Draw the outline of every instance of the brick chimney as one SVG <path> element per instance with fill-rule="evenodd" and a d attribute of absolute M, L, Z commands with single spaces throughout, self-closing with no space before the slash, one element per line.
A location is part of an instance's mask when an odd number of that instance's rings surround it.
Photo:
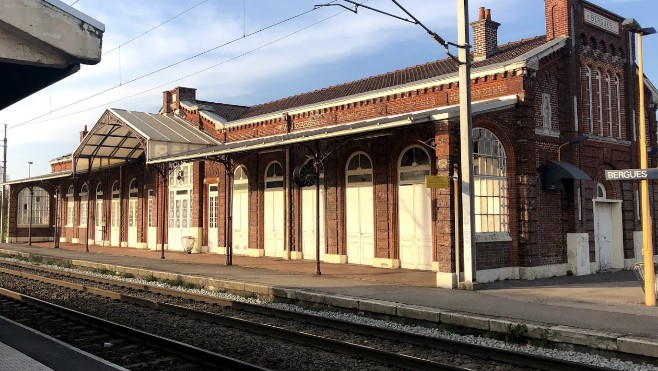
<path fill-rule="evenodd" d="M 168 114 L 173 112 L 177 112 L 180 108 L 180 101 L 192 101 L 196 100 L 196 89 L 192 88 L 181 87 L 177 87 L 172 90 L 163 92 L 163 106 L 160 112 L 164 114 Z"/>
<path fill-rule="evenodd" d="M 571 18 L 570 14 L 571 0 L 545 0 L 545 11 L 546 33 L 547 42 L 561 36 L 571 36 Z"/>
<path fill-rule="evenodd" d="M 85 125 L 83 131 L 80 132 L 80 141 L 81 143 L 86 136 L 88 134 L 87 125 Z"/>
<path fill-rule="evenodd" d="M 498 52 L 498 45 L 497 30 L 500 24 L 491 20 L 491 14 L 490 9 L 486 9 L 483 7 L 479 7 L 479 19 L 476 21 L 471 23 L 473 30 L 473 46 L 474 60 L 477 61 L 486 59 Z"/>

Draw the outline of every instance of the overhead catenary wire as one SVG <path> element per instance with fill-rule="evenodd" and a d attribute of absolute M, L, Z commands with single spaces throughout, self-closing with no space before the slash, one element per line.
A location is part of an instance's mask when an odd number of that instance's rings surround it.
<path fill-rule="evenodd" d="M 82 113 L 109 106 L 109 105 L 144 94 L 174 83 L 210 70 L 225 64 L 253 53 L 297 34 L 346 12 L 343 10 L 304 27 L 273 40 L 223 61 L 197 71 L 183 76 L 159 85 L 115 100 L 103 103 L 103 104 L 68 114 L 43 120 L 33 122 L 34 119 L 17 125 L 11 126 L 9 129 L 24 125 L 33 125 L 56 120 L 77 115 Z"/>
<path fill-rule="evenodd" d="M 162 22 L 161 23 L 134 37 L 111 49 L 103 53 L 102 56 L 103 56 L 121 48 L 121 47 L 138 39 L 142 37 L 167 23 L 168 23 L 184 14 L 185 14 L 203 4 L 209 0 L 203 0 L 191 7 Z"/>
<path fill-rule="evenodd" d="M 316 7 L 312 9 L 308 10 L 252 32 L 219 45 L 178 61 L 152 71 L 127 81 L 90 95 L 55 109 L 50 112 L 42 114 L 17 124 L 9 126 L 9 129 L 13 129 L 25 125 L 43 117 L 80 103 L 109 92 L 118 88 L 132 83 L 170 68 L 201 56 L 213 51 L 229 45 L 241 40 L 255 35 L 264 31 L 272 28 L 295 19 L 317 10 Z M 50 121 L 52 120 L 43 120 L 38 122 Z M 241 56 L 248 54 L 250 52 L 239 55 Z M 332 17 L 329 17 L 322 20 L 323 21 Z M 342 14 L 337 12 L 335 15 Z M 314 25 L 322 21 L 312 24 Z M 331 2 L 339 1 L 335 0 Z"/>

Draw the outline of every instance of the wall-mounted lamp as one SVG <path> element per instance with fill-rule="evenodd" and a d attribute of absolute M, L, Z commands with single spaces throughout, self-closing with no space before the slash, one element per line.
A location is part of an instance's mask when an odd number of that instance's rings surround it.
<path fill-rule="evenodd" d="M 585 134 L 581 134 L 573 138 L 568 142 L 561 144 L 557 149 L 557 160 L 561 162 L 561 148 L 567 145 L 571 145 L 579 143 L 589 139 L 589 135 Z"/>

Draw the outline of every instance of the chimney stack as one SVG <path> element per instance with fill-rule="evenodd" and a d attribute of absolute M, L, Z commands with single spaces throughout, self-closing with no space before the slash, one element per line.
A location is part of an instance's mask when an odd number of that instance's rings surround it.
<path fill-rule="evenodd" d="M 81 143 L 86 136 L 88 134 L 87 125 L 85 125 L 83 131 L 80 132 L 80 141 Z"/>
<path fill-rule="evenodd" d="M 473 30 L 473 45 L 474 61 L 484 60 L 495 54 L 498 50 L 498 45 L 497 30 L 500 24 L 491 20 L 491 10 L 483 7 L 479 7 L 479 19 L 476 21 L 471 23 Z"/>

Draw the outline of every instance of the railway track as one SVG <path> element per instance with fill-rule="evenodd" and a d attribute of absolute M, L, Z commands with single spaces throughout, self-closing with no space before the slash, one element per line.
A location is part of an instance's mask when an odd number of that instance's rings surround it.
<path fill-rule="evenodd" d="M 0 288 L 0 315 L 42 332 L 113 363 L 131 370 L 265 370 L 265 369 L 236 359 L 178 342 L 96 317 L 17 292 Z"/>
<path fill-rule="evenodd" d="M 254 333 L 316 347 L 406 369 L 424 370 L 431 369 L 462 369 L 481 368 L 477 362 L 495 362 L 509 365 L 509 369 L 520 367 L 551 370 L 599 370 L 603 368 L 519 352 L 492 348 L 451 340 L 442 339 L 365 325 L 297 312 L 292 313 L 284 310 L 183 291 L 92 276 L 18 263 L 3 262 L 0 272 L 60 286 L 175 314 L 194 318 L 223 326 L 236 328 Z M 353 335 L 347 342 L 326 336 L 327 329 L 360 336 L 362 340 L 355 340 Z M 267 319 L 264 324 L 262 318 L 258 321 L 237 318 L 242 313 L 250 313 Z M 461 361 L 462 366 L 455 366 L 454 354 L 471 356 L 474 360 Z M 377 348 L 370 346 L 373 342 L 399 344 L 392 350 L 386 350 L 386 346 Z M 221 313 L 229 310 L 230 314 L 210 313 L 208 305 L 219 308 Z M 323 336 L 309 334 L 308 326 L 315 326 Z M 292 322 L 292 326 L 281 325 L 278 320 Z M 412 355 L 401 354 L 399 345 L 403 343 L 404 353 Z M 489 366 L 507 369 L 499 364 Z M 190 306 L 205 308 L 200 310 L 190 308 Z M 174 300 L 179 304 L 165 303 Z M 449 360 L 441 362 L 436 359 Z M 188 303 L 180 304 L 181 300 Z"/>

